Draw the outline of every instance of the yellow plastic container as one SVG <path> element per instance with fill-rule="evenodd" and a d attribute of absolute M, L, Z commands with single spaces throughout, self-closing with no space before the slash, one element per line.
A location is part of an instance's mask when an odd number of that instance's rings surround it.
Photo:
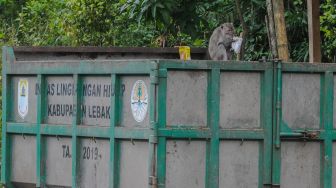
<path fill-rule="evenodd" d="M 179 51 L 180 59 L 183 60 L 191 60 L 190 51 L 190 47 L 188 46 L 179 46 Z"/>

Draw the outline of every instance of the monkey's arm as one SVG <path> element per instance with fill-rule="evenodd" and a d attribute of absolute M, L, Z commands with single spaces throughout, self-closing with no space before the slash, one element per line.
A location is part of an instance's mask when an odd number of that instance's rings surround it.
<path fill-rule="evenodd" d="M 218 45 L 220 46 L 216 46 L 212 48 L 209 48 L 209 53 L 212 60 L 228 60 L 228 57 L 227 52 L 224 46 L 225 45 Z"/>

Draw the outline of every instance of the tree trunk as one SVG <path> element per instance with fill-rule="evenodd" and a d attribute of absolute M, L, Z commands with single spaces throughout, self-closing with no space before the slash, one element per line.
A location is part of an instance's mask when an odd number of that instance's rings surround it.
<path fill-rule="evenodd" d="M 321 62 L 321 47 L 320 40 L 321 42 L 320 35 L 320 18 L 319 20 L 320 14 L 320 2 L 317 0 L 307 0 L 308 20 L 309 41 L 309 62 L 312 63 Z"/>
<path fill-rule="evenodd" d="M 289 59 L 288 41 L 286 31 L 286 27 L 284 15 L 284 4 L 283 0 L 272 0 L 273 6 L 274 19 L 276 34 L 277 42 L 278 58 L 284 61 L 288 61 Z"/>
<path fill-rule="evenodd" d="M 248 29 L 244 20 L 243 17 L 241 9 L 241 5 L 240 0 L 235 0 L 237 12 L 240 20 L 241 26 L 242 24 L 243 31 L 241 36 L 243 40 L 241 45 L 240 54 L 239 52 L 237 60 L 243 60 L 244 58 L 245 48 L 246 38 L 248 33 Z"/>
<path fill-rule="evenodd" d="M 278 57 L 277 46 L 277 42 L 275 30 L 274 20 L 273 13 L 273 9 L 272 0 L 266 0 L 267 10 L 267 16 L 265 20 L 266 20 L 266 26 L 268 30 L 269 43 L 272 53 L 272 58 L 276 58 Z"/>

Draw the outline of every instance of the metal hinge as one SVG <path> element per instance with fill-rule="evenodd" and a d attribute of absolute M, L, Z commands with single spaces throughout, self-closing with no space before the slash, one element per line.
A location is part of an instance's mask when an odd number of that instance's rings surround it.
<path fill-rule="evenodd" d="M 150 185 L 154 188 L 158 187 L 157 186 L 157 177 L 155 176 L 149 176 L 149 185 Z"/>
<path fill-rule="evenodd" d="M 157 124 L 156 122 L 152 121 L 151 121 L 150 125 L 151 135 L 149 137 L 149 143 L 153 143 L 156 144 L 158 142 L 157 133 L 155 130 L 156 130 Z"/>
<path fill-rule="evenodd" d="M 281 133 L 281 137 L 283 138 L 287 138 L 302 139 L 305 141 L 307 140 L 318 139 L 320 134 L 320 130 L 296 130 L 296 131 L 284 133 Z"/>
<path fill-rule="evenodd" d="M 315 139 L 317 139 L 319 136 L 320 131 L 316 130 L 312 131 L 313 130 L 305 130 L 301 131 L 296 131 L 302 134 L 301 135 L 300 138 L 304 140 Z"/>
<path fill-rule="evenodd" d="M 155 62 L 154 61 L 153 66 L 151 70 L 150 79 L 152 84 L 158 84 L 159 82 L 159 66 L 157 62 Z"/>

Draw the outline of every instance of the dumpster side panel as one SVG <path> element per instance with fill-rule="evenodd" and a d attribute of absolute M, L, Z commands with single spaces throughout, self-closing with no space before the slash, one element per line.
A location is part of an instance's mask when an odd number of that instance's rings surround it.
<path fill-rule="evenodd" d="M 312 74 L 293 72 L 287 73 L 283 73 L 282 86 L 282 116 L 283 114 L 282 135 L 281 152 L 277 154 L 281 157 L 280 183 L 281 187 L 287 188 L 295 186 L 298 187 L 319 187 L 324 184 L 327 184 L 322 176 L 324 160 L 327 153 L 324 153 L 321 149 L 323 142 L 309 138 L 312 142 L 306 142 L 307 138 L 303 138 L 306 133 L 301 131 L 308 130 L 318 130 L 324 125 L 320 123 L 326 122 L 322 118 L 320 114 L 325 108 L 323 104 L 324 100 L 322 95 L 326 88 L 322 91 L 321 87 L 328 87 L 320 84 L 324 84 L 325 79 L 321 80 L 323 74 Z M 316 139 L 320 136 L 318 131 L 316 132 Z M 290 137 L 292 141 L 289 140 Z"/>
<path fill-rule="evenodd" d="M 46 123 L 51 124 L 55 124 L 70 125 L 72 122 L 72 118 L 74 111 L 73 101 L 73 97 L 75 94 L 75 90 L 73 78 L 68 76 L 51 76 L 47 78 L 47 105 L 47 118 Z"/>
<path fill-rule="evenodd" d="M 252 73 L 230 72 L 222 72 L 221 75 L 220 95 L 221 99 L 220 108 L 220 128 L 256 128 L 260 127 L 260 100 L 260 73 Z"/>
<path fill-rule="evenodd" d="M 332 187 L 335 188 L 336 186 L 336 158 L 334 157 L 331 159 L 332 163 L 332 173 L 333 171 L 332 176 Z M 334 156 L 336 153 L 336 143 L 334 142 L 333 141 L 332 150 Z"/>
<path fill-rule="evenodd" d="M 67 186 L 71 186 L 71 175 L 72 171 L 71 166 L 72 151 L 71 142 L 71 138 L 65 137 L 47 137 L 45 138 L 46 142 L 46 146 L 47 150 L 46 155 L 46 185 Z"/>
<path fill-rule="evenodd" d="M 148 143 L 140 141 L 133 141 L 133 143 L 129 141 L 122 141 L 120 144 L 121 151 L 120 158 L 120 188 L 135 188 L 133 187 L 142 188 L 147 188 L 148 186 L 148 149 Z"/>
<path fill-rule="evenodd" d="M 305 142 L 294 142 L 286 141 L 282 142 L 281 157 L 282 162 L 281 163 L 281 184 L 280 182 L 282 188 L 291 188 L 294 186 L 298 188 L 316 187 L 320 187 L 320 143 L 316 143 L 312 142 L 309 143 Z"/>
<path fill-rule="evenodd" d="M 22 135 L 13 135 L 12 138 L 12 160 L 11 158 L 12 164 L 12 170 L 11 181 L 15 182 L 26 183 L 31 183 L 35 184 L 36 182 L 36 139 L 34 136 Z"/>
<path fill-rule="evenodd" d="M 206 126 L 207 122 L 207 82 L 207 72 L 203 71 L 168 71 L 167 82 L 167 126 L 176 125 L 202 126 Z"/>
<path fill-rule="evenodd" d="M 110 112 L 111 108 L 109 104 L 110 104 L 110 96 L 115 92 L 111 85 L 111 81 L 110 77 L 94 76 L 83 77 L 83 90 L 82 97 L 83 95 L 82 116 L 82 120 L 81 124 L 86 125 L 90 125 L 109 126 L 110 122 Z"/>
<path fill-rule="evenodd" d="M 79 171 L 79 186 L 82 188 L 93 188 L 91 187 L 100 188 L 104 188 L 109 186 L 109 156 L 110 158 L 109 149 L 109 144 L 110 144 L 109 140 L 97 139 L 80 139 L 80 154 L 79 158 L 80 162 L 79 161 L 80 166 Z"/>
<path fill-rule="evenodd" d="M 120 81 L 121 79 L 121 109 L 122 109 L 121 113 L 120 122 L 121 126 L 124 126 L 130 128 L 144 128 L 149 126 L 149 98 L 150 80 L 148 76 L 121 76 Z M 135 85 L 137 81 L 143 81 L 145 84 L 146 89 L 142 90 L 148 92 L 146 93 L 142 93 L 139 95 L 146 95 L 146 99 L 140 99 L 139 97 L 139 100 L 148 100 L 147 104 L 144 104 L 148 107 L 144 108 L 132 108 L 135 110 L 134 113 L 139 113 L 137 112 L 142 111 L 144 114 L 144 118 L 140 118 L 138 122 L 134 117 L 132 110 L 131 103 L 132 103 L 131 99 L 135 99 L 134 103 L 139 102 L 137 101 L 139 93 L 138 92 L 138 88 L 135 88 L 136 85 Z M 131 96 L 132 92 L 133 89 L 133 95 L 135 96 Z M 140 117 L 143 115 L 137 115 Z"/>
<path fill-rule="evenodd" d="M 258 188 L 259 166 L 259 150 L 259 142 L 255 141 L 247 141 L 242 143 L 241 141 L 221 141 L 220 146 L 220 166 L 219 170 L 220 174 L 219 182 L 219 187 L 241 187 Z"/>
<path fill-rule="evenodd" d="M 186 187 L 201 188 L 205 188 L 205 180 L 206 144 L 204 141 L 195 141 L 169 140 L 167 143 L 167 152 L 166 183 L 166 188 L 175 188 Z"/>
<path fill-rule="evenodd" d="M 283 118 L 290 128 L 313 128 L 318 129 L 320 122 L 320 75 L 316 74 L 305 74 L 285 73 L 283 76 Z"/>

